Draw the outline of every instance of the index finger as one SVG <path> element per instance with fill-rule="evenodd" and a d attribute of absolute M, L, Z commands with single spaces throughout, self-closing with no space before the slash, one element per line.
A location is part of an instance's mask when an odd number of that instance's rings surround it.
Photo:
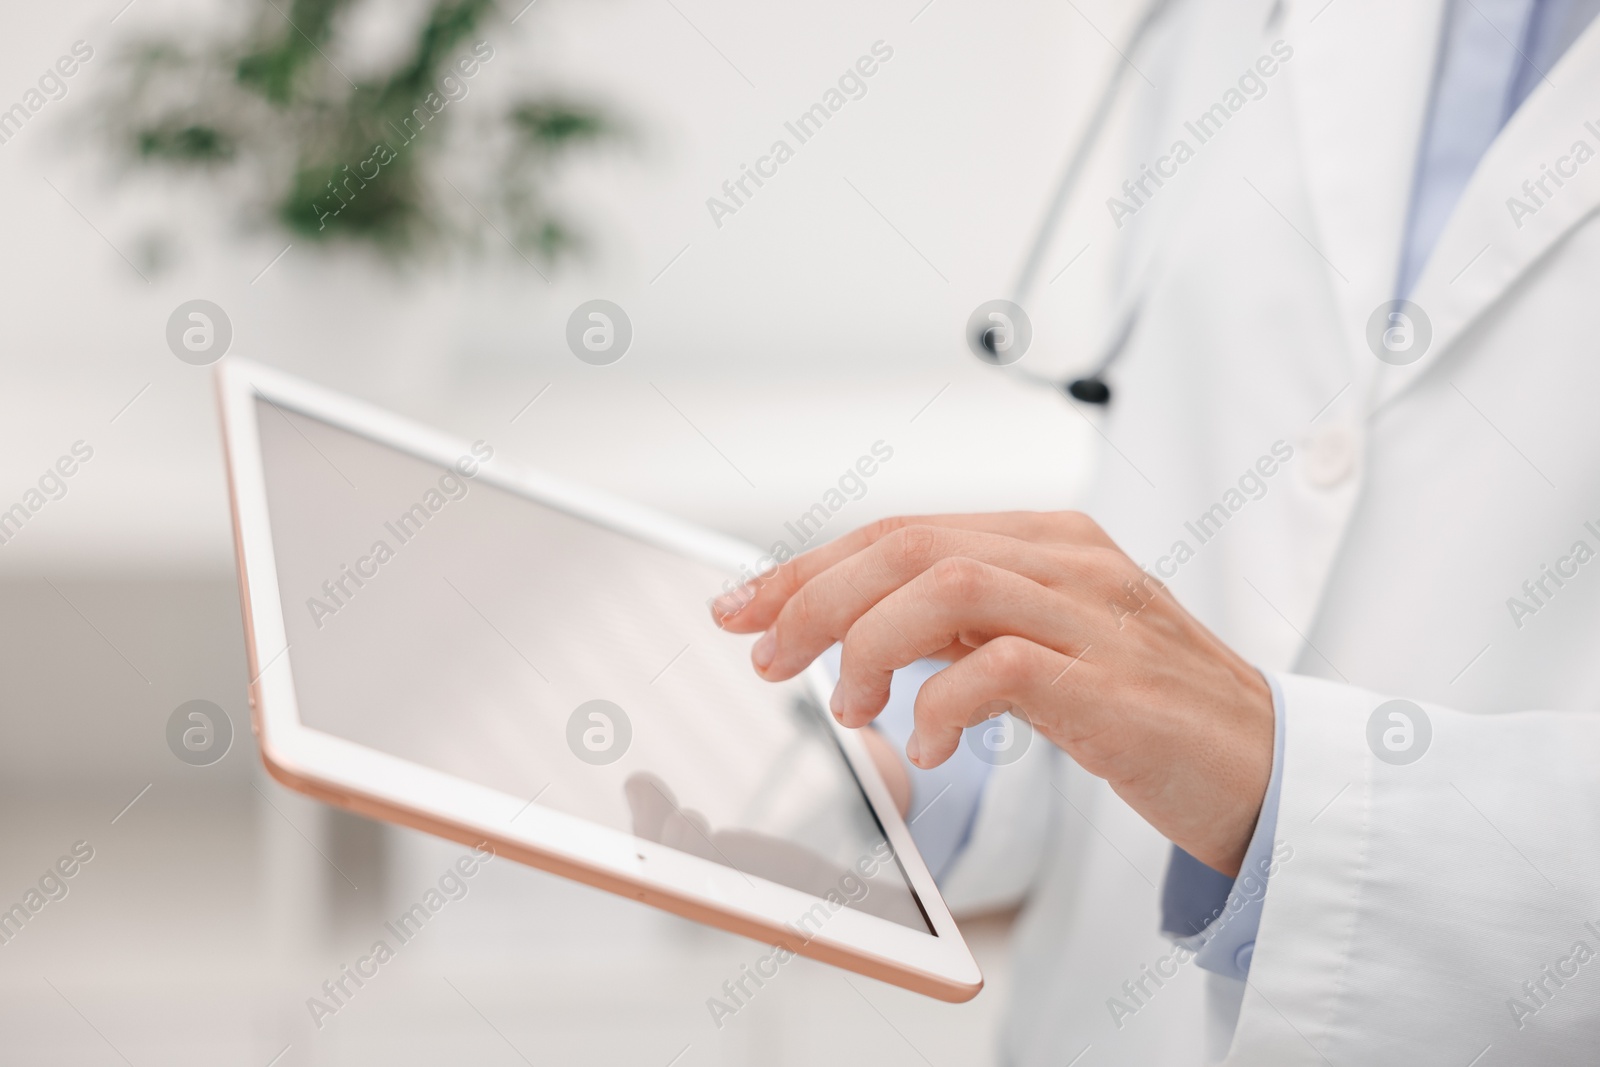
<path fill-rule="evenodd" d="M 719 626 L 733 633 L 751 633 L 767 629 L 791 597 L 811 579 L 898 529 L 912 525 L 943 526 L 1003 535 L 1039 544 L 1058 543 L 1112 546 L 1111 541 L 1089 517 L 1073 512 L 999 512 L 987 513 L 889 517 L 860 527 L 837 539 L 802 554 L 779 566 L 775 571 L 712 601 L 712 614 Z"/>

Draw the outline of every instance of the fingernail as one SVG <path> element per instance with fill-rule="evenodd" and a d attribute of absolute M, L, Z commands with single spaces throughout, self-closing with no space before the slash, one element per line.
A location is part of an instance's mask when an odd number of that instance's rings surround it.
<path fill-rule="evenodd" d="M 713 602 L 712 607 L 714 615 L 720 618 L 726 618 L 739 612 L 749 601 L 751 595 L 747 586 L 718 596 Z"/>
<path fill-rule="evenodd" d="M 837 685 L 830 698 L 829 706 L 832 714 L 839 721 L 843 724 L 843 701 L 841 697 L 841 689 Z"/>
<path fill-rule="evenodd" d="M 773 660 L 776 646 L 774 634 L 769 630 L 763 634 L 753 647 L 752 652 L 752 659 L 758 670 L 766 670 Z"/>
<path fill-rule="evenodd" d="M 920 738 L 914 730 L 906 744 L 906 755 L 912 762 L 920 767 Z"/>

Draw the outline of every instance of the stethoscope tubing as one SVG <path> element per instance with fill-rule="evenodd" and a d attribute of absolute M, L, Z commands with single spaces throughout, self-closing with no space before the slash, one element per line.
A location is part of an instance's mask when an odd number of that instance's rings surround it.
<path fill-rule="evenodd" d="M 1036 229 L 1034 238 L 1012 285 L 1012 302 L 1023 308 L 1034 289 L 1046 253 L 1061 218 L 1108 123 L 1131 65 L 1126 57 L 1135 53 L 1170 7 L 1173 0 L 1151 0 L 1136 23 L 1123 50 L 1123 61 L 1116 63 L 1103 84 L 1096 103 L 1068 158 Z M 1006 369 L 1024 381 L 1048 387 L 1081 402 L 1103 405 L 1109 402 L 1111 392 L 1103 377 L 1125 350 L 1141 312 L 1142 293 L 1134 297 L 1113 320 L 1115 324 L 1100 348 L 1100 355 L 1088 374 L 1063 382 L 1012 365 Z"/>

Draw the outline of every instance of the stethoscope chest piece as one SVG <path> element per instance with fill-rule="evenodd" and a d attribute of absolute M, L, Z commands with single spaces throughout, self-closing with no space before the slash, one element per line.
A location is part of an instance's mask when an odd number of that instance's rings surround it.
<path fill-rule="evenodd" d="M 1112 394 L 1110 386 L 1095 375 L 1073 380 L 1062 385 L 1062 390 L 1073 399 L 1086 404 L 1104 406 L 1109 404 Z"/>

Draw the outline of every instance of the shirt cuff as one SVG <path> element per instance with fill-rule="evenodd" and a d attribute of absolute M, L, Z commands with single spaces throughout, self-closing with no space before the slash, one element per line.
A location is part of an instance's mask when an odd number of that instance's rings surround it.
<path fill-rule="evenodd" d="M 1195 964 L 1206 970 L 1242 981 L 1248 977 L 1269 877 L 1277 867 L 1274 858 L 1274 835 L 1280 799 L 1284 744 L 1284 701 L 1279 685 L 1271 675 L 1264 675 L 1272 693 L 1275 733 L 1271 775 L 1257 823 L 1237 878 L 1228 878 L 1174 846 L 1162 894 L 1162 932 L 1180 946 L 1194 953 Z"/>
<path fill-rule="evenodd" d="M 907 821 L 914 843 L 936 881 L 949 871 L 970 837 L 991 765 L 977 757 L 964 742 L 946 763 L 927 771 L 916 767 L 903 757 L 904 747 L 914 728 L 914 701 L 923 684 L 947 664 L 925 658 L 893 673 L 889 701 L 872 726 L 883 734 L 901 756 L 911 784 L 911 802 Z M 837 683 L 841 654 L 840 646 L 836 645 L 819 657 Z"/>

